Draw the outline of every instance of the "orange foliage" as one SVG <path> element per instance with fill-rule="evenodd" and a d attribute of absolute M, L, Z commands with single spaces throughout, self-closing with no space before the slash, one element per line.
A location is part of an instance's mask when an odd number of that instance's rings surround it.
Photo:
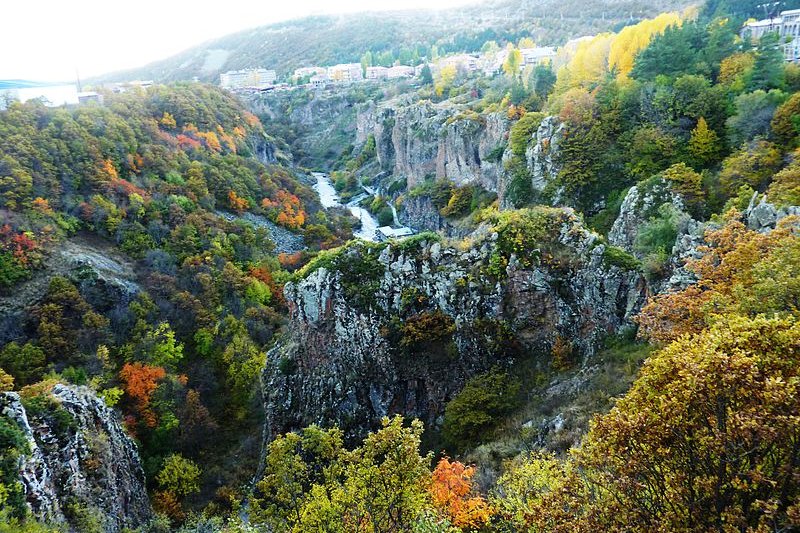
<path fill-rule="evenodd" d="M 143 189 L 124 179 L 116 178 L 110 181 L 107 186 L 110 191 L 122 194 L 128 197 L 132 194 L 137 194 L 143 198 L 148 198 L 149 196 L 147 192 Z"/>
<path fill-rule="evenodd" d="M 215 152 L 222 152 L 222 147 L 220 141 L 217 135 L 212 131 L 208 132 L 197 132 L 197 136 L 203 140 L 209 149 Z"/>
<path fill-rule="evenodd" d="M 240 139 L 244 139 L 245 135 L 246 137 L 246 132 L 244 128 L 240 126 L 237 126 L 233 128 L 233 132 L 234 136 Z"/>
<path fill-rule="evenodd" d="M 106 159 L 100 163 L 98 170 L 98 177 L 100 181 L 107 181 L 118 178 L 118 174 L 113 162 L 111 159 Z"/>
<path fill-rule="evenodd" d="M 441 459 L 432 474 L 432 482 L 429 489 L 434 505 L 448 517 L 455 526 L 464 529 L 479 529 L 488 524 L 493 512 L 488 503 L 480 496 L 473 495 L 472 478 L 475 473 L 474 468 L 455 461 L 451 462 L 447 457 Z"/>
<path fill-rule="evenodd" d="M 300 252 L 296 252 L 294 253 L 279 253 L 278 258 L 279 262 L 284 269 L 290 270 L 294 270 L 298 268 L 302 261 L 304 255 Z"/>
<path fill-rule="evenodd" d="M 752 267 L 780 242 L 795 231 L 791 226 L 797 220 L 789 217 L 780 222 L 776 230 L 763 234 L 750 230 L 739 220 L 732 220 L 720 229 L 708 231 L 705 236 L 706 246 L 698 247 L 703 257 L 688 262 L 686 267 L 696 274 L 698 282 L 680 291 L 662 294 L 650 299 L 636 319 L 641 327 L 641 335 L 655 342 L 670 342 L 685 334 L 701 333 L 708 326 L 710 317 L 728 312 L 737 305 L 732 291 L 737 283 L 749 285 L 752 281 Z"/>
<path fill-rule="evenodd" d="M 46 215 L 50 215 L 54 214 L 48 200 L 40 197 L 36 197 L 32 202 L 32 207 L 34 210 Z"/>
<path fill-rule="evenodd" d="M 289 228 L 295 229 L 299 228 L 305 224 L 306 215 L 304 210 L 302 209 L 300 199 L 293 194 L 282 189 L 277 192 L 275 201 L 269 198 L 262 199 L 262 207 L 270 212 L 270 216 L 279 224 Z"/>
<path fill-rule="evenodd" d="M 150 407 L 151 396 L 158 386 L 158 381 L 162 379 L 166 376 L 166 372 L 164 368 L 135 362 L 135 363 L 126 363 L 120 371 L 120 378 L 124 383 L 124 390 L 135 402 L 137 410 L 148 427 L 152 428 L 156 426 L 156 418 L 155 414 Z"/>
<path fill-rule="evenodd" d="M 277 284 L 274 279 L 271 272 L 263 268 L 252 267 L 249 271 L 250 276 L 263 282 L 268 286 L 273 297 L 281 304 L 285 304 L 285 301 L 283 297 L 283 287 Z"/>
<path fill-rule="evenodd" d="M 184 134 L 178 134 L 176 138 L 178 143 L 178 146 L 182 149 L 197 149 L 201 148 L 202 144 L 198 141 Z"/>
<path fill-rule="evenodd" d="M 254 127 L 260 125 L 260 122 L 257 116 L 251 113 L 245 111 L 244 115 L 244 119 L 247 124 L 252 127 Z"/>
<path fill-rule="evenodd" d="M 230 203 L 230 207 L 235 211 L 240 212 L 247 210 L 249 207 L 249 203 L 246 198 L 242 198 L 237 195 L 235 191 L 231 190 L 228 194 L 228 198 Z"/>

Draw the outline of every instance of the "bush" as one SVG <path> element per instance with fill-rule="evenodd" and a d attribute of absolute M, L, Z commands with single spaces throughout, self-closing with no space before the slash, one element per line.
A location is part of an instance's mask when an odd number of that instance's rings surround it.
<path fill-rule="evenodd" d="M 486 432 L 492 428 L 502 416 L 506 415 L 518 407 L 521 382 L 498 369 L 474 377 L 467 382 L 465 387 L 446 405 L 443 428 L 443 437 L 448 446 L 456 450 L 462 450 L 476 445 L 486 437 Z"/>
<path fill-rule="evenodd" d="M 632 271 L 641 269 L 641 263 L 632 255 L 620 248 L 610 245 L 605 245 L 603 252 L 603 262 L 606 267 L 616 266 L 624 270 Z"/>

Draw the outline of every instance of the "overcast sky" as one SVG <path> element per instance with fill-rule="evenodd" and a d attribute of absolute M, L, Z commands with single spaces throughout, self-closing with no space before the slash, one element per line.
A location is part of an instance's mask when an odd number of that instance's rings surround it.
<path fill-rule="evenodd" d="M 413 8 L 444 8 L 473 2 L 469 0 L 147 0 L 2 0 L 0 11 L 3 23 L 0 32 L 0 80 L 17 78 L 43 81 L 74 80 L 77 70 L 83 78 L 117 70 L 135 67 L 169 56 L 207 40 L 240 30 L 273 22 L 315 14 Z"/>

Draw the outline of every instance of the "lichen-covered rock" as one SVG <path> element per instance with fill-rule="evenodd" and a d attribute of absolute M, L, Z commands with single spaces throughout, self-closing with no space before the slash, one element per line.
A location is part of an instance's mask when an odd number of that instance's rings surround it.
<path fill-rule="evenodd" d="M 70 522 L 76 514 L 89 513 L 98 518 L 109 533 L 140 526 L 153 517 L 145 486 L 144 471 L 134 442 L 124 431 L 113 411 L 87 388 L 55 384 L 51 390 L 32 400 L 21 400 L 17 393 L 0 393 L 0 414 L 18 426 L 28 439 L 31 451 L 21 458 L 20 477 L 31 512 L 38 519 L 59 523 Z"/>
<path fill-rule="evenodd" d="M 509 128 L 509 120 L 501 113 L 479 114 L 471 111 L 464 105 L 447 102 L 436 104 L 429 101 L 419 102 L 403 97 L 378 104 L 371 102 L 361 108 L 356 119 L 356 146 L 362 145 L 371 134 L 375 138 L 377 159 L 382 170 L 391 172 L 393 176 L 406 178 L 410 188 L 429 177 L 450 180 L 459 185 L 477 184 L 487 190 L 495 191 L 504 171 L 501 159 Z"/>
<path fill-rule="evenodd" d="M 686 208 L 682 197 L 674 192 L 668 182 L 661 178 L 655 178 L 634 186 L 629 189 L 620 207 L 620 212 L 613 225 L 608 235 L 609 242 L 613 245 L 624 249 L 630 253 L 638 254 L 634 246 L 640 230 L 646 222 L 658 214 L 659 207 L 665 204 L 671 204 L 678 212 L 685 212 Z"/>
<path fill-rule="evenodd" d="M 774 229 L 779 221 L 788 216 L 800 216 L 800 206 L 788 206 L 779 208 L 776 206 L 767 202 L 768 198 L 765 196 L 761 196 L 756 193 L 752 197 L 749 205 L 744 214 L 744 219 L 749 229 L 763 233 L 769 232 Z"/>
<path fill-rule="evenodd" d="M 556 117 L 550 116 L 543 119 L 526 151 L 526 161 L 531 180 L 533 191 L 542 192 L 545 188 L 560 172 L 559 155 L 560 144 L 563 139 L 565 125 Z"/>
<path fill-rule="evenodd" d="M 644 301 L 644 283 L 639 273 L 609 264 L 599 237 L 585 229 L 571 210 L 548 210 L 555 229 L 539 254 L 524 258 L 508 252 L 505 239 L 486 226 L 465 250 L 424 238 L 383 246 L 355 244 L 340 252 L 337 258 L 284 288 L 292 317 L 287 338 L 269 354 L 264 379 L 268 417 L 275 432 L 316 424 L 338 424 L 354 437 L 375 426 L 382 415 L 397 413 L 418 417 L 435 428 L 446 404 L 468 379 L 497 365 L 506 366 L 521 358 L 533 358 L 541 365 L 549 364 L 552 346 L 559 338 L 572 348 L 578 359 L 590 360 L 599 340 L 627 325 Z"/>

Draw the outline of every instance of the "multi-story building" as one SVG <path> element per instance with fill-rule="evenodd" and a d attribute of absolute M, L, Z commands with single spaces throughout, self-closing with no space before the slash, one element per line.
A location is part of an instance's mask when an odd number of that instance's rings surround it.
<path fill-rule="evenodd" d="M 415 73 L 414 67 L 402 65 L 398 65 L 389 68 L 387 72 L 387 78 L 390 79 L 405 78 L 409 78 L 414 77 Z"/>
<path fill-rule="evenodd" d="M 340 64 L 328 67 L 327 72 L 328 77 L 331 81 L 343 83 L 344 82 L 351 82 L 363 80 L 363 71 L 360 63 L 352 63 L 348 64 Z"/>
<path fill-rule="evenodd" d="M 459 54 L 457 55 L 445 57 L 439 60 L 436 64 L 439 70 L 450 65 L 455 66 L 457 70 L 469 73 L 478 70 L 480 66 L 478 58 L 468 54 Z"/>
<path fill-rule="evenodd" d="M 313 67 L 302 67 L 295 70 L 293 74 L 293 79 L 300 79 L 313 76 L 320 75 L 327 75 L 327 68 L 325 67 L 311 66 Z"/>
<path fill-rule="evenodd" d="M 522 62 L 522 67 L 529 66 L 535 66 L 550 62 L 556 57 L 556 50 L 552 47 L 536 47 L 532 48 L 521 48 L 520 51 L 523 61 Z"/>
<path fill-rule="evenodd" d="M 372 66 L 366 68 L 366 79 L 372 80 L 387 79 L 388 75 L 389 68 L 381 66 Z"/>
<path fill-rule="evenodd" d="M 225 72 L 220 75 L 220 84 L 223 88 L 231 90 L 250 88 L 260 89 L 264 89 L 273 85 L 277 78 L 276 70 L 269 70 L 261 68 L 247 69 Z"/>
<path fill-rule="evenodd" d="M 792 62 L 800 62 L 800 9 L 782 11 L 778 17 L 747 23 L 742 30 L 742 37 L 757 40 L 769 33 L 776 33 L 780 36 L 785 59 Z"/>

